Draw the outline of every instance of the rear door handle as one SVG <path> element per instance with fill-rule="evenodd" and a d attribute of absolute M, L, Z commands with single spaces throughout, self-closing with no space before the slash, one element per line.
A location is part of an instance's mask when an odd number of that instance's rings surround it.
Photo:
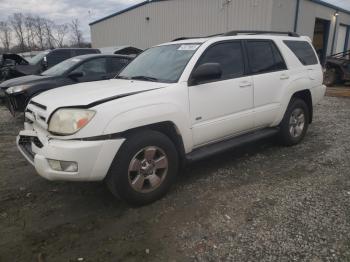
<path fill-rule="evenodd" d="M 239 85 L 239 87 L 243 88 L 252 86 L 252 83 L 248 81 L 243 81 L 245 82 L 240 82 Z"/>
<path fill-rule="evenodd" d="M 289 75 L 285 74 L 282 74 L 280 77 L 281 80 L 289 79 Z"/>

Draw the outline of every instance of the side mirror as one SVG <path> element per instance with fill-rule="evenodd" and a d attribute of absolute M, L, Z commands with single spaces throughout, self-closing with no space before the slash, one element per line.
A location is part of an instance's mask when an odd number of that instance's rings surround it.
<path fill-rule="evenodd" d="M 83 77 L 85 74 L 82 72 L 73 72 L 69 74 L 68 77 L 76 81 L 77 79 Z"/>
<path fill-rule="evenodd" d="M 47 57 L 45 56 L 42 61 L 41 63 L 42 65 L 43 70 L 46 70 L 48 68 L 48 64 Z"/>
<path fill-rule="evenodd" d="M 222 75 L 222 69 L 220 64 L 218 63 L 205 63 L 196 68 L 196 69 L 192 74 L 191 78 L 189 82 L 189 85 L 196 85 L 205 82 L 209 82 L 211 81 L 220 79 Z"/>

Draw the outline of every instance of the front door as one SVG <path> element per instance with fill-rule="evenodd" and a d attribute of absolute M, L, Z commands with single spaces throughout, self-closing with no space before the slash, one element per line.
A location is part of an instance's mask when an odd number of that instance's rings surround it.
<path fill-rule="evenodd" d="M 233 136 L 253 128 L 254 123 L 253 118 L 253 89 L 252 78 L 249 76 L 245 76 L 245 61 L 243 53 L 242 42 L 237 40 L 235 41 L 227 41 L 214 44 L 205 51 L 194 69 L 205 63 L 220 63 L 223 73 L 220 80 L 209 82 L 205 82 L 189 87 L 190 110 L 192 125 L 194 145 L 198 146 Z"/>

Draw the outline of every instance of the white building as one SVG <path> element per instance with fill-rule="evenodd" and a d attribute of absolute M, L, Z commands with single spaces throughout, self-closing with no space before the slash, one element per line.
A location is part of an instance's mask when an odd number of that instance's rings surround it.
<path fill-rule="evenodd" d="M 350 30 L 350 10 L 343 9 L 320 0 L 155 0 L 146 1 L 93 22 L 89 25 L 91 29 L 92 47 L 97 48 L 108 46 L 114 46 L 129 45 L 144 49 L 148 47 L 180 37 L 191 36 L 204 36 L 221 33 L 233 30 L 293 31 L 311 38 L 321 58 L 333 53 L 342 52 L 350 48 L 349 34 Z"/>

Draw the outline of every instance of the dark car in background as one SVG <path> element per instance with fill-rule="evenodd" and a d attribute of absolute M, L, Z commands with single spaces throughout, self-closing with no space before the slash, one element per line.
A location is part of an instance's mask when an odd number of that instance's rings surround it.
<path fill-rule="evenodd" d="M 20 56 L 16 54 L 2 54 L 0 61 L 0 82 L 10 79 L 22 76 L 29 75 L 37 75 L 44 71 L 69 58 L 81 55 L 90 54 L 96 54 L 101 52 L 97 49 L 87 48 L 59 48 L 57 49 L 49 50 L 41 52 L 32 58 L 27 60 Z"/>
<path fill-rule="evenodd" d="M 91 54 L 89 55 L 84 55 L 71 58 L 60 63 L 45 71 L 39 75 L 35 75 L 25 76 L 5 81 L 0 85 L 0 89 L 5 95 L 5 102 L 13 116 L 17 112 L 23 112 L 27 104 L 32 97 L 38 94 L 51 89 L 67 85 L 71 85 L 77 83 L 110 79 L 116 76 L 133 58 L 132 56 L 100 54 Z"/>

